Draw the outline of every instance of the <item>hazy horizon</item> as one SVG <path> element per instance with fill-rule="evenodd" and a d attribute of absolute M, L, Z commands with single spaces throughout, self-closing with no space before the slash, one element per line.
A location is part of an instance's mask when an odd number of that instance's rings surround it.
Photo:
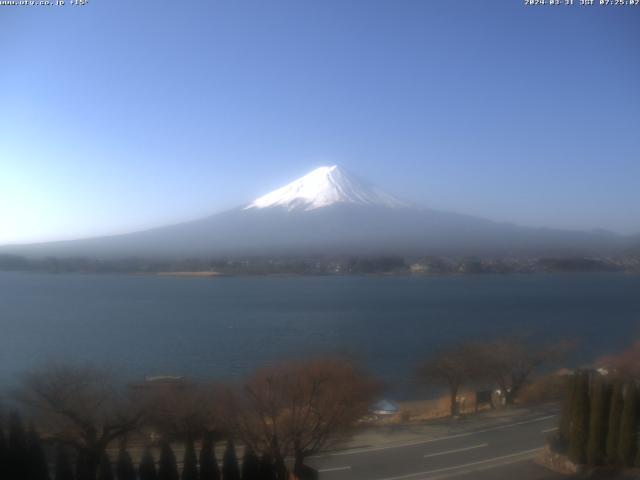
<path fill-rule="evenodd" d="M 0 104 L 4 114 L 0 119 L 0 245 L 61 240 L 125 233 L 199 218 L 242 205 L 325 164 L 338 164 L 404 200 L 431 208 L 527 226 L 580 230 L 604 229 L 624 234 L 640 233 L 640 188 L 640 136 L 635 134 L 640 104 L 640 92 L 635 86 L 640 73 L 638 8 L 526 8 L 519 2 L 379 2 L 338 2 L 306 3 L 284 0 L 269 5 L 259 2 L 198 4 L 163 9 L 155 2 L 94 1 L 79 8 L 3 8 L 1 38 Z"/>

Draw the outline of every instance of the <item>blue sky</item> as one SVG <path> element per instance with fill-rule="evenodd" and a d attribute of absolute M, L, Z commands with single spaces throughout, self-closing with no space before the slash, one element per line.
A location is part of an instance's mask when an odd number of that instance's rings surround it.
<path fill-rule="evenodd" d="M 640 231 L 640 7 L 525 7 L 521 1 L 475 1 L 241 0 L 186 2 L 91 0 L 85 7 L 0 7 L 0 243 L 49 240 L 122 232 L 201 216 L 241 204 L 324 164 L 337 163 L 405 199 L 429 206 L 523 224 L 585 229 L 600 227 L 626 233 Z"/>

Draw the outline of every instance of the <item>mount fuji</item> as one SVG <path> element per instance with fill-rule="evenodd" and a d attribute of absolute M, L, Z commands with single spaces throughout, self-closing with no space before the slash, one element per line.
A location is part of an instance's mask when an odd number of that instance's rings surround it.
<path fill-rule="evenodd" d="M 303 210 L 307 211 L 336 204 L 350 204 L 364 206 L 374 206 L 394 208 L 404 208 L 410 206 L 393 196 L 370 184 L 347 173 L 336 165 L 318 168 L 285 186 L 263 196 L 255 200 L 245 207 L 244 210 L 277 207 L 284 208 L 289 211 L 298 210 Z"/>
<path fill-rule="evenodd" d="M 80 256 L 100 258 L 145 257 L 202 257 L 219 256 L 288 255 L 479 255 L 506 256 L 541 255 L 605 255 L 618 253 L 628 246 L 628 238 L 605 232 L 585 232 L 521 227 L 460 214 L 438 211 L 409 204 L 335 165 L 317 168 L 308 174 L 243 206 L 198 220 L 128 234 L 79 240 L 25 245 L 8 245 L 0 248 L 0 252 L 34 257 L 53 256 L 65 257 Z"/>

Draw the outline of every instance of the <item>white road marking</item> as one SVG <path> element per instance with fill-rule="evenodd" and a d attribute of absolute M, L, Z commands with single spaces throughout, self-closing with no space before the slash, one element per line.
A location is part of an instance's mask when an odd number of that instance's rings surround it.
<path fill-rule="evenodd" d="M 541 433 L 547 433 L 552 432 L 558 430 L 558 427 L 552 427 L 554 428 L 550 428 L 542 430 Z"/>
<path fill-rule="evenodd" d="M 472 433 L 463 433 L 436 438 L 435 439 L 423 440 L 408 443 L 389 445 L 390 446 L 372 447 L 352 450 L 332 453 L 325 455 L 321 455 L 318 457 L 327 456 L 339 456 L 357 454 L 392 449 L 421 445 L 451 439 L 467 437 L 472 435 Z"/>
<path fill-rule="evenodd" d="M 536 419 L 508 424 L 475 431 L 472 433 L 482 433 L 499 430 L 521 425 L 533 423 L 546 420 L 558 416 L 555 414 L 542 417 Z"/>
<path fill-rule="evenodd" d="M 505 459 L 492 463 L 484 465 L 474 466 L 464 469 L 429 477 L 421 480 L 441 480 L 470 474 L 476 472 L 486 471 L 522 462 L 530 459 L 535 456 L 536 451 L 533 452 L 523 455 Z M 538 451 L 542 450 L 541 448 L 537 450 Z"/>
<path fill-rule="evenodd" d="M 498 461 L 499 462 L 496 466 L 508 464 L 508 462 L 500 462 L 500 461 L 517 457 L 522 457 L 526 455 L 531 455 L 543 449 L 541 448 L 537 448 L 496 457 L 489 459 L 437 469 L 392 477 L 388 477 L 378 480 L 400 480 L 437 474 L 466 468 L 475 466 L 484 465 L 489 463 Z"/>
<path fill-rule="evenodd" d="M 461 448 L 446 451 L 429 454 L 424 455 L 424 458 L 429 458 L 444 455 L 456 453 L 475 449 L 487 447 L 489 446 L 488 443 L 482 443 L 484 444 L 480 444 L 472 446 Z"/>
<path fill-rule="evenodd" d="M 351 466 L 345 466 L 343 467 L 336 467 L 332 468 L 320 469 L 317 471 L 320 473 L 324 473 L 338 471 L 350 470 L 351 468 Z"/>
<path fill-rule="evenodd" d="M 313 456 L 308 458 L 319 458 L 331 456 L 341 456 L 393 449 L 402 448 L 426 444 L 453 439 L 468 437 L 476 434 L 489 432 L 542 421 L 558 416 L 554 414 L 530 420 L 518 422 L 510 424 L 497 426 L 465 433 L 455 434 L 431 439 L 412 442 L 407 443 L 376 447 L 362 448 L 318 455 Z"/>

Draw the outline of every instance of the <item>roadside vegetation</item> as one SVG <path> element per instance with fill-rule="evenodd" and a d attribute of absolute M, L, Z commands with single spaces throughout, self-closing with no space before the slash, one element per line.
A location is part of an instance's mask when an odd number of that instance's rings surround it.
<path fill-rule="evenodd" d="M 344 358 L 317 358 L 275 364 L 259 369 L 237 384 L 196 381 L 179 377 L 154 377 L 136 382 L 126 381 L 111 372 L 86 366 L 50 365 L 26 375 L 18 388 L 7 396 L 12 407 L 0 413 L 0 478 L 39 480 L 204 480 L 313 479 L 318 474 L 304 464 L 307 457 L 342 445 L 360 426 L 371 425 L 373 406 L 383 393 L 380 383 Z M 615 375 L 582 370 L 560 374 L 551 373 L 570 348 L 564 343 L 543 345 L 528 342 L 523 338 L 507 338 L 488 342 L 466 342 L 444 348 L 430 355 L 417 370 L 419 381 L 433 389 L 446 389 L 448 413 L 454 417 L 471 411 L 460 407 L 461 392 L 475 391 L 475 407 L 483 400 L 490 409 L 557 400 L 567 389 L 559 431 L 551 445 L 578 464 L 628 466 L 640 463 L 636 433 L 640 400 L 635 378 L 640 349 L 603 360 L 615 366 Z M 400 410 L 396 416 L 404 422 L 409 421 Z"/>
<path fill-rule="evenodd" d="M 22 415 L 13 411 L 0 420 L 0 478 L 36 480 L 135 480 L 219 480 L 289 479 L 289 471 L 301 478 L 314 478 L 314 472 L 304 465 L 305 458 L 349 435 L 352 425 L 365 415 L 379 391 L 378 384 L 346 360 L 327 358 L 279 364 L 259 370 L 239 386 L 192 382 L 183 379 L 162 377 L 139 383 L 121 383 L 116 377 L 98 369 L 64 365 L 48 367 L 28 375 L 14 397 Z M 215 450 L 223 445 L 224 449 L 220 464 Z"/>
<path fill-rule="evenodd" d="M 531 385 L 532 377 L 543 367 L 554 365 L 564 357 L 571 347 L 569 343 L 562 342 L 548 345 L 531 344 L 520 338 L 507 338 L 488 342 L 471 342 L 456 344 L 436 352 L 418 369 L 418 378 L 424 385 L 440 385 L 448 389 L 450 405 L 450 414 L 454 416 L 460 413 L 458 396 L 463 387 L 468 386 L 476 388 L 484 386 L 491 395 L 488 400 L 492 408 L 497 402 L 507 406 L 513 405 L 522 395 L 523 390 Z M 538 382 L 537 387 L 544 387 L 543 383 Z M 538 392 L 542 397 L 546 393 Z M 529 397 L 533 393 L 529 390 Z"/>
<path fill-rule="evenodd" d="M 577 370 L 568 377 L 558 431 L 550 440 L 548 448 L 551 466 L 571 471 L 610 472 L 640 468 L 640 444 L 638 436 L 640 399 L 640 345 L 636 344 L 630 349 L 616 356 L 604 357 L 597 361 L 594 368 Z"/>

